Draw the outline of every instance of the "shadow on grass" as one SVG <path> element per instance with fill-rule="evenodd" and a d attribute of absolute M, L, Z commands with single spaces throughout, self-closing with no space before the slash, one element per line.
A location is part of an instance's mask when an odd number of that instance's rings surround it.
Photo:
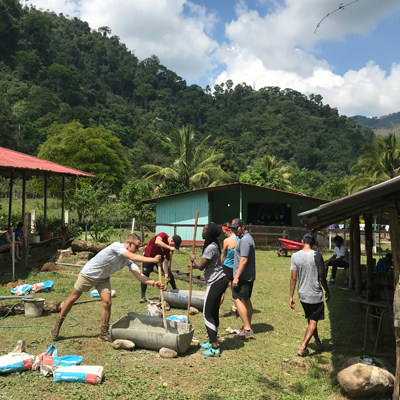
<path fill-rule="evenodd" d="M 58 336 L 58 338 L 56 339 L 52 339 L 56 342 L 60 342 L 64 340 L 78 339 L 87 338 L 97 338 L 98 336 L 98 334 L 93 334 L 95 335 L 85 335 L 67 336 Z"/>

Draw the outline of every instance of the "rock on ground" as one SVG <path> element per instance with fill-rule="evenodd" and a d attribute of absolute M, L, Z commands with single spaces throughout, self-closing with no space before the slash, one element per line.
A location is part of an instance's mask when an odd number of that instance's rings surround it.
<path fill-rule="evenodd" d="M 199 313 L 199 310 L 193 307 L 190 307 L 189 311 L 189 315 L 195 315 Z"/>
<path fill-rule="evenodd" d="M 386 370 L 375 366 L 370 366 L 360 363 L 356 363 L 342 370 L 338 375 L 338 381 L 341 387 L 352 397 L 364 397 L 376 394 L 388 394 L 392 393 L 394 386 L 394 376 Z"/>
<path fill-rule="evenodd" d="M 76 265 L 83 265 L 81 266 L 85 265 L 87 261 L 83 260 L 78 260 L 76 263 Z"/>
<path fill-rule="evenodd" d="M 178 356 L 178 354 L 176 351 L 164 347 L 159 350 L 160 357 L 161 356 L 163 358 L 174 358 Z"/>
<path fill-rule="evenodd" d="M 77 239 L 71 243 L 71 248 L 74 253 L 78 253 L 84 251 L 90 251 L 96 254 L 108 246 L 107 245 L 106 243 L 99 243 L 90 241 L 86 241 Z"/>
<path fill-rule="evenodd" d="M 115 340 L 112 344 L 112 346 L 115 350 L 116 349 L 133 350 L 135 348 L 135 344 L 132 342 L 128 340 L 118 339 L 119 340 Z"/>
<path fill-rule="evenodd" d="M 78 254 L 78 259 L 82 260 L 86 260 L 87 261 L 94 257 L 94 253 L 91 251 L 83 251 L 79 253 Z"/>
<path fill-rule="evenodd" d="M 57 262 L 63 262 L 69 258 L 73 255 L 71 248 L 67 249 L 65 249 L 57 250 L 58 253 Z"/>

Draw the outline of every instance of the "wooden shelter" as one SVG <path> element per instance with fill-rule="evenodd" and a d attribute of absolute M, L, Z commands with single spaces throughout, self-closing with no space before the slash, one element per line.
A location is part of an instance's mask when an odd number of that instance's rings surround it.
<path fill-rule="evenodd" d="M 396 375 L 393 399 L 400 400 L 400 293 L 399 284 L 400 262 L 400 233 L 399 220 L 400 198 L 400 176 L 387 181 L 343 198 L 321 205 L 317 208 L 298 214 L 298 217 L 305 226 L 314 231 L 333 223 L 337 223 L 346 219 L 351 219 L 350 230 L 350 255 L 349 288 L 353 289 L 355 284 L 357 293 L 361 294 L 362 286 L 361 277 L 360 254 L 361 256 L 359 217 L 363 216 L 365 223 L 365 247 L 367 258 L 367 285 L 373 285 L 373 263 L 372 250 L 373 246 L 372 229 L 373 216 L 384 216 L 389 220 L 391 245 L 393 257 L 394 289 L 395 287 L 393 308 L 395 337 L 396 341 Z"/>

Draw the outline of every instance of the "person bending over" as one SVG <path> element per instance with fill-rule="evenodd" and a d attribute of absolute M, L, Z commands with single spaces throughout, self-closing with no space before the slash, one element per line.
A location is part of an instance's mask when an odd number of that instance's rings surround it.
<path fill-rule="evenodd" d="M 101 251 L 84 265 L 78 277 L 71 294 L 65 302 L 58 318 L 54 326 L 51 331 L 51 336 L 55 339 L 59 336 L 59 332 L 65 318 L 74 304 L 84 292 L 88 292 L 92 287 L 96 288 L 100 295 L 103 305 L 101 320 L 100 334 L 98 339 L 107 342 L 111 341 L 109 334 L 109 324 L 111 309 L 111 291 L 110 276 L 127 265 L 137 280 L 145 284 L 154 286 L 159 289 L 164 290 L 164 286 L 162 282 L 151 280 L 140 272 L 136 262 L 151 261 L 155 263 L 160 262 L 161 256 L 158 255 L 151 259 L 135 254 L 140 245 L 140 238 L 134 234 L 129 234 L 126 239 L 125 243 L 115 242 L 110 245 Z"/>
<path fill-rule="evenodd" d="M 190 260 L 192 263 L 187 266 L 189 271 L 192 267 L 203 271 L 207 287 L 204 302 L 203 314 L 209 341 L 199 344 L 204 349 L 202 353 L 206 356 L 216 357 L 220 356 L 220 349 L 218 345 L 217 336 L 219 324 L 219 310 L 222 296 L 228 286 L 228 280 L 223 270 L 221 263 L 221 250 L 218 242 L 218 238 L 222 233 L 220 228 L 215 224 L 211 222 L 203 227 L 202 236 L 204 243 L 202 257 L 200 263 L 196 258 L 195 254 L 191 253 Z"/>
<path fill-rule="evenodd" d="M 172 256 L 175 249 L 179 250 L 179 247 L 181 243 L 181 238 L 179 235 L 169 236 L 166 233 L 162 232 L 152 238 L 144 250 L 144 257 L 154 258 L 156 255 L 160 255 L 166 282 L 171 284 L 171 286 L 175 291 L 176 287 L 174 276 L 169 269 L 168 263 Z M 148 260 L 142 263 L 142 273 L 148 277 L 153 270 L 155 263 L 150 260 Z M 146 295 L 147 285 L 141 283 L 141 296 L 140 303 L 147 302 Z"/>
<path fill-rule="evenodd" d="M 307 346 L 312 336 L 314 336 L 316 350 L 320 352 L 323 348 L 318 333 L 317 327 L 318 321 L 324 319 L 324 307 L 322 286 L 325 291 L 325 301 L 328 302 L 330 298 L 330 293 L 326 282 L 324 266 L 322 255 L 312 249 L 315 242 L 314 236 L 308 232 L 302 239 L 303 249 L 293 254 L 291 258 L 291 274 L 289 304 L 294 311 L 295 305 L 293 297 L 297 281 L 298 279 L 298 296 L 305 313 L 305 317 L 308 321 L 308 325 L 303 342 L 297 354 L 304 357 L 310 354 Z"/>

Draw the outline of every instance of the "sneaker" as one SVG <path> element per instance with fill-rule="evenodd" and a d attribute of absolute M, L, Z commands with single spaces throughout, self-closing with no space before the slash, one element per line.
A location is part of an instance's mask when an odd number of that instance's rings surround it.
<path fill-rule="evenodd" d="M 212 348 L 202 351 L 203 355 L 211 357 L 220 357 L 221 351 L 220 353 L 220 348 L 215 349 L 211 347 Z"/>
<path fill-rule="evenodd" d="M 309 350 L 307 348 L 301 349 L 303 348 L 300 348 L 297 354 L 302 357 L 305 357 L 309 355 Z"/>
<path fill-rule="evenodd" d="M 139 302 L 142 303 L 146 303 L 147 301 L 147 299 L 142 297 Z"/>
<path fill-rule="evenodd" d="M 323 346 L 321 342 L 319 342 L 315 341 L 314 344 L 315 349 L 318 351 L 323 351 Z"/>
<path fill-rule="evenodd" d="M 254 332 L 251 328 L 249 331 L 242 329 L 241 332 L 235 335 L 234 336 L 235 339 L 239 339 L 244 340 L 254 338 Z"/>
<path fill-rule="evenodd" d="M 335 284 L 335 280 L 331 279 L 328 283 L 328 285 L 332 285 Z"/>
<path fill-rule="evenodd" d="M 203 349 L 208 349 L 212 348 L 212 347 L 211 343 L 207 341 L 202 341 L 204 342 L 201 342 L 199 346 Z"/>

